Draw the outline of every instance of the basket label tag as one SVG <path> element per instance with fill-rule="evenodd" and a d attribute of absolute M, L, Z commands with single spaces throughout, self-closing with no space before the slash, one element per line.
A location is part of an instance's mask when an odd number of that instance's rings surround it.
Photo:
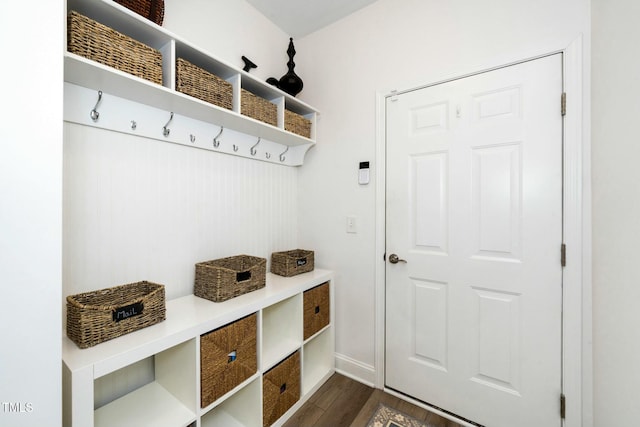
<path fill-rule="evenodd" d="M 297 267 L 303 266 L 307 264 L 307 259 L 306 257 L 304 258 L 297 259 L 296 264 Z"/>
<path fill-rule="evenodd" d="M 137 316 L 143 314 L 144 304 L 141 302 L 140 302 L 114 309 L 112 313 L 113 321 L 118 322 L 128 318 Z"/>
<path fill-rule="evenodd" d="M 246 271 L 242 272 L 238 272 L 236 275 L 236 281 L 239 282 L 245 281 L 251 279 L 251 271 Z"/>

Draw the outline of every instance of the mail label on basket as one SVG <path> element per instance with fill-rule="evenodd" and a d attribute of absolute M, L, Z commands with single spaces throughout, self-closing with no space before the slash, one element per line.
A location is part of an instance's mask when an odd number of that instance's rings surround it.
<path fill-rule="evenodd" d="M 119 322 L 128 318 L 138 316 L 142 314 L 144 309 L 144 305 L 141 301 L 136 303 L 114 309 L 112 313 L 112 317 L 114 322 Z"/>

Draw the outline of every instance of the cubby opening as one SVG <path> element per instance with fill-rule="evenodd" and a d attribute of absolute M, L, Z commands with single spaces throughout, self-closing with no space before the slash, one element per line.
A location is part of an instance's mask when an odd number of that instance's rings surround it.
<path fill-rule="evenodd" d="M 332 341 L 334 340 L 333 330 L 329 325 L 326 328 L 306 342 L 303 348 L 303 358 L 302 367 L 303 371 L 302 394 L 304 395 L 310 392 L 324 379 L 333 372 L 334 366 L 334 357 Z"/>
<path fill-rule="evenodd" d="M 302 295 L 298 294 L 273 305 L 265 308 L 262 313 L 262 366 L 263 370 L 267 370 L 279 362 L 288 355 L 296 351 L 301 346 L 302 342 L 303 323 L 302 318 Z"/>
<path fill-rule="evenodd" d="M 195 421 L 196 395 L 193 385 L 196 380 L 195 352 L 196 344 L 195 338 L 170 348 L 99 378 L 94 381 L 94 426 L 99 427 L 109 427 L 115 425 L 154 425 L 154 427 L 186 427 Z"/>
<path fill-rule="evenodd" d="M 229 427 L 262 427 L 262 415 L 261 398 L 260 377 L 256 378 L 224 401 L 202 416 L 201 421 L 201 427 L 216 427 L 220 426 Z"/>

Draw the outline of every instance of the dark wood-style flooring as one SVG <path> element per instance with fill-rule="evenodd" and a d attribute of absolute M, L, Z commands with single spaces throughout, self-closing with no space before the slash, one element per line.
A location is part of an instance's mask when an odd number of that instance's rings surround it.
<path fill-rule="evenodd" d="M 448 420 L 387 393 L 367 386 L 342 375 L 336 373 L 285 423 L 283 427 L 365 427 L 368 422 L 378 407 L 379 403 L 383 403 L 398 410 L 425 422 L 431 427 L 461 427 L 460 424 Z"/>

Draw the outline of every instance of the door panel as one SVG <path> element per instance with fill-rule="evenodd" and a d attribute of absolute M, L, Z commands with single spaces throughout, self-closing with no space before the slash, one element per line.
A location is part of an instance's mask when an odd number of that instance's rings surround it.
<path fill-rule="evenodd" d="M 562 235 L 562 123 L 559 101 L 562 90 L 561 55 L 555 55 L 403 94 L 387 101 L 387 254 L 396 253 L 408 263 L 387 264 L 385 385 L 478 423 L 493 427 L 560 426 L 559 401 L 561 390 L 561 296 L 562 274 L 559 258 Z"/>
<path fill-rule="evenodd" d="M 447 175 L 448 159 L 446 153 L 431 153 L 411 157 L 412 178 L 411 176 L 413 206 L 411 222 L 413 228 L 414 248 L 443 254 L 447 252 L 448 242 L 448 229 L 447 224 L 448 214 L 447 191 Z"/>
<path fill-rule="evenodd" d="M 516 260 L 520 258 L 521 237 L 521 223 L 522 205 L 520 185 L 521 179 L 521 142 L 516 142 L 489 147 L 477 148 L 472 149 L 472 185 L 473 203 L 471 217 L 476 220 L 472 230 L 472 237 L 474 245 L 474 257 L 482 257 L 507 258 Z"/>

